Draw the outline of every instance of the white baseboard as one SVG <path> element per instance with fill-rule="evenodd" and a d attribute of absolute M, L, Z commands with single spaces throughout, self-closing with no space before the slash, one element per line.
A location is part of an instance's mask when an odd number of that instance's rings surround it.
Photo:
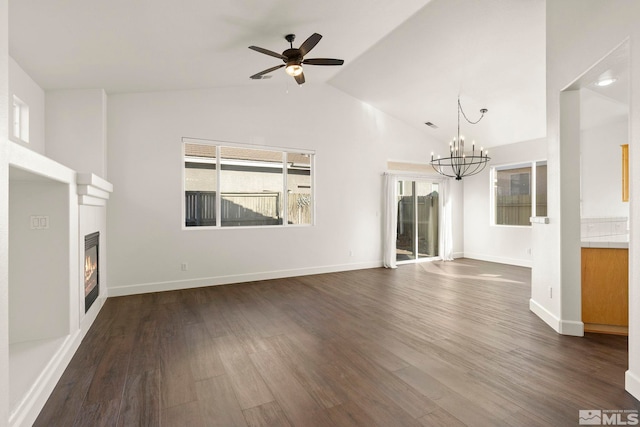
<path fill-rule="evenodd" d="M 119 286 L 108 286 L 108 297 L 122 296 L 146 293 L 211 286 L 283 278 L 335 272 L 382 267 L 382 261 L 374 261 L 361 263 L 335 265 L 286 270 L 281 270 L 233 275 L 217 276 L 184 280 L 145 283 Z"/>
<path fill-rule="evenodd" d="M 558 318 L 541 305 L 534 300 L 530 299 L 529 307 L 531 311 L 558 333 L 560 333 L 560 319 Z"/>
<path fill-rule="evenodd" d="M 454 259 L 463 258 L 464 258 L 464 252 L 453 252 L 452 256 Z"/>
<path fill-rule="evenodd" d="M 559 334 L 571 336 L 576 336 L 580 337 L 584 336 L 584 323 L 580 321 L 572 321 L 560 319 L 534 300 L 530 298 L 530 310 L 540 318 Z"/>
<path fill-rule="evenodd" d="M 635 398 L 640 400 L 640 377 L 635 374 L 628 369 L 625 374 L 625 390 L 635 397 Z"/>
<path fill-rule="evenodd" d="M 504 264 L 531 268 L 532 264 L 531 260 L 527 259 L 510 258 L 504 257 L 499 257 L 481 254 L 473 253 L 469 253 L 465 252 L 462 257 L 484 261 Z"/>
<path fill-rule="evenodd" d="M 575 321 L 561 320 L 560 325 L 560 329 L 559 333 L 563 335 L 575 336 L 580 337 L 584 336 L 584 323 L 580 321 Z"/>

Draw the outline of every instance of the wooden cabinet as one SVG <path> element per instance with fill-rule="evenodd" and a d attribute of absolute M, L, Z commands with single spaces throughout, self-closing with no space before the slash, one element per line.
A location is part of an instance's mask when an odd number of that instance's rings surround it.
<path fill-rule="evenodd" d="M 598 248 L 582 248 L 582 316 L 585 332 L 594 332 L 627 335 L 628 331 L 628 249 Z"/>

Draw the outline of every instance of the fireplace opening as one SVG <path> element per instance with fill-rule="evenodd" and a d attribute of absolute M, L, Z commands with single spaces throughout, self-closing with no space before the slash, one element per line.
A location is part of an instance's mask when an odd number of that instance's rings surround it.
<path fill-rule="evenodd" d="M 85 311 L 86 313 L 97 298 L 99 294 L 99 231 L 85 236 L 84 278 Z"/>

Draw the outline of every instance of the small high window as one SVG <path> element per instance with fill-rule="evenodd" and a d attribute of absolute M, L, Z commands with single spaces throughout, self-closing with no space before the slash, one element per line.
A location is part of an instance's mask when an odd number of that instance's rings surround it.
<path fill-rule="evenodd" d="M 12 110 L 12 134 L 14 138 L 27 143 L 29 142 L 29 106 L 17 97 L 18 96 L 13 95 Z"/>
<path fill-rule="evenodd" d="M 492 167 L 492 195 L 493 225 L 530 226 L 530 216 L 547 216 L 547 166 L 546 161 L 536 161 L 522 164 Z"/>

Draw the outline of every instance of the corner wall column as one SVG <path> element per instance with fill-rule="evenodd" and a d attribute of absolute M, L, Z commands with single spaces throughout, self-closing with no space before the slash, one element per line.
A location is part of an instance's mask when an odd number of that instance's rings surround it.
<path fill-rule="evenodd" d="M 581 266 L 580 223 L 580 92 L 576 90 L 560 92 L 560 216 L 561 220 L 560 235 L 560 255 L 561 259 L 560 268 L 560 333 L 567 335 L 584 336 L 581 308 Z"/>
<path fill-rule="evenodd" d="M 0 314 L 0 364 L 0 424 L 7 424 L 9 417 L 9 360 L 8 315 L 8 122 L 8 0 L 0 0 Z"/>

